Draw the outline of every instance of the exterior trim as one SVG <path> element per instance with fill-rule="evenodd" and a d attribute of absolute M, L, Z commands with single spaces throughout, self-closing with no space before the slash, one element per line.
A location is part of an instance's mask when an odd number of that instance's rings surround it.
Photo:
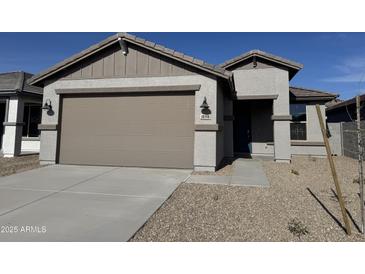
<path fill-rule="evenodd" d="M 274 95 L 245 95 L 237 96 L 237 100 L 266 100 L 270 99 L 274 100 L 278 98 L 278 95 L 276 94 Z"/>
<path fill-rule="evenodd" d="M 22 122 L 3 122 L 3 125 L 6 126 L 22 126 L 25 124 Z"/>
<path fill-rule="evenodd" d="M 310 141 L 291 141 L 291 146 L 324 146 L 326 145 L 322 142 Z M 274 142 L 268 142 L 267 145 L 274 145 Z"/>
<path fill-rule="evenodd" d="M 5 97 L 17 95 L 17 92 L 15 91 L 1 91 L 0 93 L 0 97 Z"/>
<path fill-rule="evenodd" d="M 324 142 L 307 141 L 291 141 L 291 145 L 294 146 L 325 146 Z"/>
<path fill-rule="evenodd" d="M 223 126 L 218 124 L 195 124 L 195 131 L 221 131 L 223 128 Z"/>
<path fill-rule="evenodd" d="M 199 91 L 202 85 L 177 85 L 175 86 L 137 86 L 131 87 L 109 88 L 90 88 L 68 89 L 56 89 L 55 91 L 57 95 L 64 94 L 84 94 L 107 93 L 116 93 L 139 92 L 168 92 L 191 91 Z"/>
<path fill-rule="evenodd" d="M 334 99 L 336 97 L 323 96 L 319 97 L 321 96 L 315 96 L 311 97 L 295 97 L 290 100 L 295 101 L 329 101 Z"/>
<path fill-rule="evenodd" d="M 38 137 L 22 137 L 22 141 L 40 141 L 40 138 Z"/>
<path fill-rule="evenodd" d="M 39 130 L 44 131 L 49 131 L 58 130 L 58 124 L 39 124 L 38 127 Z"/>
<path fill-rule="evenodd" d="M 291 121 L 292 119 L 292 115 L 272 115 L 271 118 L 271 120 L 276 121 Z"/>

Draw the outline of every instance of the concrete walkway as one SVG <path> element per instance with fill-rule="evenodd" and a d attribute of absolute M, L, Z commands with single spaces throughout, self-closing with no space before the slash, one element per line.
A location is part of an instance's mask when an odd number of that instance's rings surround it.
<path fill-rule="evenodd" d="M 252 186 L 265 187 L 269 186 L 269 182 L 263 169 L 262 164 L 260 160 L 248 159 L 238 159 L 233 162 L 232 173 L 230 176 L 206 175 L 192 175 L 187 182 L 190 183 L 213 184 L 227 185 L 244 186 Z"/>
<path fill-rule="evenodd" d="M 0 241 L 124 241 L 128 241 L 135 233 L 175 190 L 178 185 L 188 177 L 191 171 L 186 170 L 106 167 L 74 166 L 54 165 L 24 172 L 5 177 L 0 177 L 0 224 L 2 231 L 0 235 Z"/>
<path fill-rule="evenodd" d="M 231 179 L 230 183 L 231 185 L 250 186 L 269 186 L 269 182 L 264 171 L 261 161 L 257 160 L 249 159 L 237 159 L 233 164 L 233 170 Z"/>

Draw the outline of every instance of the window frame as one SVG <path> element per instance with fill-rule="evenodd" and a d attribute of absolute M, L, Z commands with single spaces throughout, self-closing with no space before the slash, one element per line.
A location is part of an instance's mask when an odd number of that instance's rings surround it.
<path fill-rule="evenodd" d="M 295 116 L 292 114 L 291 107 L 293 105 L 303 105 L 305 109 L 305 120 L 294 120 L 290 121 L 290 140 L 293 141 L 306 141 L 308 140 L 307 131 L 308 127 L 307 106 L 309 104 L 305 103 L 298 103 L 294 102 L 289 104 L 291 105 L 289 106 L 290 110 L 290 115 Z M 303 139 L 292 139 L 292 124 L 305 124 L 305 138 Z"/>
<path fill-rule="evenodd" d="M 36 136 L 30 136 L 30 132 L 31 120 L 32 107 L 39 107 L 40 111 L 40 119 L 39 124 L 41 121 L 41 109 L 42 105 L 41 104 L 33 103 L 26 103 L 24 104 L 23 117 L 23 122 L 22 138 L 25 139 L 33 139 L 38 138 L 40 137 L 40 133 L 38 130 L 38 135 Z M 28 111 L 28 117 L 25 117 L 26 109 L 27 107 Z M 26 127 L 26 135 L 23 134 L 24 132 L 24 127 Z M 26 120 L 28 121 L 25 121 Z"/>

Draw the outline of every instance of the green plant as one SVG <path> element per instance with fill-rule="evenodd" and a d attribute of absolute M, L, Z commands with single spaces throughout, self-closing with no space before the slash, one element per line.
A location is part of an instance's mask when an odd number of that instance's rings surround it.
<path fill-rule="evenodd" d="M 299 172 L 297 170 L 293 169 L 291 169 L 291 173 L 297 175 L 299 175 Z"/>
<path fill-rule="evenodd" d="M 288 224 L 288 229 L 291 233 L 299 238 L 308 234 L 309 234 L 309 232 L 305 224 L 304 224 L 299 220 L 296 218 L 294 218 L 290 220 Z"/>

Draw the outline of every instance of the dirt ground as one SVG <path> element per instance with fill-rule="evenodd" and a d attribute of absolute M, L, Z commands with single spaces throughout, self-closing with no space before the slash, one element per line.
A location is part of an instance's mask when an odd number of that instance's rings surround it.
<path fill-rule="evenodd" d="M 11 158 L 6 158 L 0 157 L 0 176 L 5 176 L 24 171 L 40 167 L 39 160 L 39 155 L 25 155 L 27 156 L 22 156 Z"/>
<path fill-rule="evenodd" d="M 262 161 L 264 168 L 270 182 L 270 187 L 265 188 L 255 187 L 243 187 L 216 185 L 182 184 L 164 204 L 133 237 L 130 241 L 365 241 L 364 237 L 359 233 L 360 217 L 359 185 L 356 181 L 357 175 L 357 161 L 344 157 L 336 157 L 335 161 L 352 227 L 352 236 L 347 236 L 344 230 L 342 216 L 335 193 L 335 189 L 327 159 L 323 158 L 295 157 L 291 164 L 281 164 L 270 161 Z"/>

